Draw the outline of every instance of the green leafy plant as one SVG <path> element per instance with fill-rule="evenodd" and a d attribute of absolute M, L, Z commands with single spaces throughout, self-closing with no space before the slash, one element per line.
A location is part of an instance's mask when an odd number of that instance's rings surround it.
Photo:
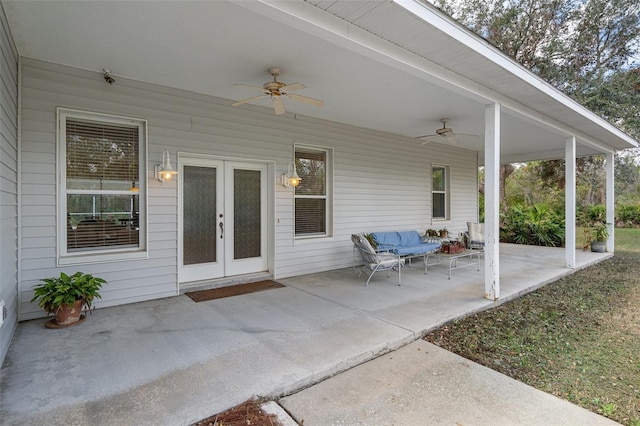
<path fill-rule="evenodd" d="M 606 403 L 601 405 L 600 410 L 604 416 L 608 417 L 612 416 L 615 412 L 618 406 L 614 403 Z"/>
<path fill-rule="evenodd" d="M 68 275 L 62 272 L 59 277 L 48 278 L 42 279 L 40 284 L 36 285 L 34 289 L 34 296 L 31 300 L 31 302 L 38 300 L 38 305 L 44 309 L 48 314 L 56 313 L 60 306 L 69 306 L 74 304 L 76 300 L 83 300 L 83 305 L 90 311 L 93 306 L 93 300 L 101 297 L 98 290 L 107 282 L 103 279 L 79 271 L 72 275 Z"/>
<path fill-rule="evenodd" d="M 500 233 L 501 241 L 528 245 L 551 246 L 562 246 L 564 243 L 564 220 L 561 214 L 545 204 L 536 204 L 529 207 L 518 205 L 511 206 L 501 215 L 502 223 Z"/>
<path fill-rule="evenodd" d="M 363 234 L 363 236 L 370 244 L 375 251 L 377 248 L 377 243 L 372 234 L 370 233 L 367 233 Z"/>
<path fill-rule="evenodd" d="M 637 227 L 640 223 L 640 205 L 632 204 L 623 204 L 621 203 L 616 205 L 615 212 L 615 216 L 616 226 L 629 227 Z"/>
<path fill-rule="evenodd" d="M 608 239 L 612 225 L 608 223 L 602 222 L 595 222 L 592 228 L 593 241 L 602 242 L 606 241 Z"/>
<path fill-rule="evenodd" d="M 437 230 L 432 228 L 429 228 L 425 230 L 426 236 L 432 237 L 436 237 L 438 236 L 438 232 Z"/>

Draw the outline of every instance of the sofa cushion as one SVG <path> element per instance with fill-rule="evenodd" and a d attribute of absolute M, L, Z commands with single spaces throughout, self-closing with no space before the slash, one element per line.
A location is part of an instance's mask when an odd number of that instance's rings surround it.
<path fill-rule="evenodd" d="M 422 242 L 420 236 L 417 231 L 394 231 L 390 232 L 376 232 L 371 234 L 377 243 L 380 250 L 389 250 L 401 256 L 425 254 L 437 250 L 441 247 L 440 243 L 426 243 Z"/>
<path fill-rule="evenodd" d="M 469 238 L 471 241 L 478 242 L 484 242 L 484 223 L 479 223 L 467 222 Z"/>
<path fill-rule="evenodd" d="M 420 255 L 428 253 L 439 250 L 442 244 L 439 243 L 422 243 L 418 245 L 402 246 L 397 246 L 393 252 L 401 256 L 414 255 Z"/>

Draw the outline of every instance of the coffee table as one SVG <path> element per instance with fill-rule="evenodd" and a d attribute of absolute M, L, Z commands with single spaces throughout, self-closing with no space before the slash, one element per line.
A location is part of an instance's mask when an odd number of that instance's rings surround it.
<path fill-rule="evenodd" d="M 427 253 L 424 260 L 425 268 L 425 274 L 427 273 L 428 267 L 439 266 L 448 266 L 448 279 L 451 279 L 452 271 L 457 269 L 476 265 L 479 272 L 480 268 L 480 258 L 481 250 L 471 250 L 467 249 L 460 253 L 453 254 L 445 253 Z M 435 262 L 429 263 L 430 258 L 436 260 Z M 443 264 L 443 262 L 448 260 L 448 265 Z"/>

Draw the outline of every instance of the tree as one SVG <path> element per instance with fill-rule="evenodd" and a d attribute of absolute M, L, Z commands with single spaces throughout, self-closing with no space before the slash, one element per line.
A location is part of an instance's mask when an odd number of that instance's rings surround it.
<path fill-rule="evenodd" d="M 507 54 L 562 91 L 634 137 L 640 138 L 640 1 L 632 0 L 433 0 L 435 5 L 495 45 Z M 578 193 L 584 196 L 588 203 L 602 202 L 604 196 L 602 155 L 578 159 Z M 542 189 L 564 188 L 564 161 L 557 160 L 548 162 L 537 162 L 513 175 L 527 173 L 530 183 L 542 179 Z M 625 181 L 631 185 L 632 180 L 629 167 L 625 167 Z M 503 191 L 509 186 L 501 182 L 501 200 L 508 196 Z M 526 200 L 532 194 L 520 194 L 520 198 Z M 620 188 L 629 189 L 629 185 L 616 185 Z M 512 173 L 506 172 L 505 179 Z"/>

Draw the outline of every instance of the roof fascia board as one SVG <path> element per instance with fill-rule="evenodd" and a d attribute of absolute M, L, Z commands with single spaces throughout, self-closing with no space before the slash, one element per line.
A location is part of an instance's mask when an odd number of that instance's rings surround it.
<path fill-rule="evenodd" d="M 255 2 L 240 2 L 236 4 L 263 16 L 265 16 L 331 43 L 390 66 L 428 82 L 455 92 L 483 104 L 498 103 L 510 110 L 539 124 L 549 127 L 562 134 L 563 138 L 574 136 L 604 152 L 612 152 L 613 148 L 579 131 L 476 82 L 443 67 L 427 59 L 379 37 L 357 26 L 303 1 L 277 0 L 259 0 Z M 420 12 L 424 15 L 443 15 L 436 9 L 432 10 L 423 8 Z M 445 17 L 445 21 L 458 32 L 465 30 L 458 24 Z M 481 38 L 469 32 L 468 36 L 481 40 Z M 390 1 L 404 7 L 399 1 Z M 410 0 L 406 3 L 415 4 L 414 0 Z M 630 138 L 630 144 L 636 145 Z M 534 74 L 523 68 L 530 75 Z M 555 92 L 561 93 L 550 86 Z M 628 136 L 618 131 L 628 139 Z"/>
<path fill-rule="evenodd" d="M 481 54 L 501 67 L 563 105 L 571 109 L 609 131 L 634 146 L 638 143 L 631 137 L 576 101 L 566 95 L 513 59 L 508 56 L 484 39 L 470 30 L 461 25 L 432 5 L 420 0 L 390 0 L 437 28 L 438 28 L 471 49 Z"/>

